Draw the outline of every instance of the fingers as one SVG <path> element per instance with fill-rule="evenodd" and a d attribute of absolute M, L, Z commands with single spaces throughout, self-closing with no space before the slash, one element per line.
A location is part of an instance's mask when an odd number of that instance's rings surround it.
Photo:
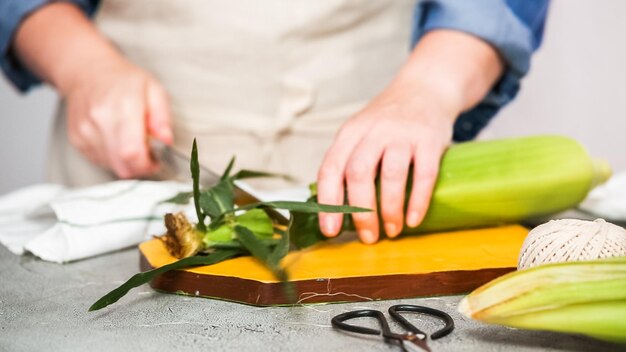
<path fill-rule="evenodd" d="M 148 75 L 132 66 L 127 66 L 119 71 L 114 70 L 112 74 L 102 76 L 89 84 L 80 86 L 70 92 L 66 98 L 68 102 L 68 125 L 70 141 L 94 163 L 110 169 L 120 178 L 132 178 L 146 176 L 158 171 L 158 165 L 152 158 L 148 142 L 148 134 L 168 144 L 172 143 L 171 121 L 168 98 L 163 88 Z"/>
<path fill-rule="evenodd" d="M 437 177 L 439 170 L 439 164 L 441 156 L 445 147 L 441 146 L 434 146 L 427 144 L 421 144 L 415 152 L 413 180 L 412 190 L 407 209 L 406 222 L 409 227 L 417 227 L 422 221 L 428 208 L 431 198 L 432 193 Z"/>
<path fill-rule="evenodd" d="M 373 209 L 373 212 L 352 214 L 355 227 L 363 243 L 375 243 L 380 237 L 379 219 L 376 210 L 380 207 L 384 231 L 390 237 L 396 237 L 402 231 L 405 222 L 412 227 L 419 225 L 427 211 L 433 187 L 437 178 L 440 159 L 446 144 L 436 142 L 447 138 L 437 135 L 435 139 L 428 137 L 433 128 L 428 129 L 417 123 L 407 126 L 406 124 L 370 123 L 355 119 L 358 123 L 343 129 L 326 155 L 318 176 L 318 199 L 320 203 L 339 205 L 344 203 L 344 180 L 349 205 Z M 342 214 L 320 214 L 320 228 L 326 236 L 336 236 L 341 229 Z M 412 182 L 413 190 L 409 199 L 405 218 L 404 209 L 407 182 Z M 380 163 L 380 206 L 378 206 L 375 181 Z M 415 172 L 412 180 L 407 180 L 411 163 L 415 165 Z"/>
<path fill-rule="evenodd" d="M 340 205 L 344 204 L 344 174 L 347 161 L 352 151 L 359 141 L 360 135 L 359 128 L 352 128 L 347 124 L 338 134 L 335 141 L 326 154 L 319 170 L 317 183 L 318 185 L 318 202 L 323 204 Z M 340 232 L 343 218 L 343 214 L 329 213 L 319 213 L 319 222 L 320 228 L 323 234 L 328 237 L 334 237 Z"/>
<path fill-rule="evenodd" d="M 118 176 L 122 178 L 130 178 L 148 175 L 156 171 L 157 165 L 152 159 L 147 142 L 147 131 L 145 123 L 146 105 L 141 96 L 136 97 L 123 98 L 119 100 L 119 104 L 116 113 L 121 119 L 116 129 L 109 130 L 106 132 L 112 132 L 116 135 L 107 135 L 107 149 L 109 160 L 113 169 Z"/>
<path fill-rule="evenodd" d="M 348 162 L 346 168 L 346 184 L 348 192 L 349 203 L 354 206 L 369 208 L 373 212 L 359 213 L 352 214 L 353 220 L 360 239 L 365 243 L 375 243 L 379 237 L 379 226 L 377 214 L 377 205 L 376 198 L 375 179 L 378 165 L 384 149 L 384 143 L 368 138 L 364 138 L 355 149 Z"/>
<path fill-rule="evenodd" d="M 167 144 L 171 144 L 173 141 L 173 135 L 171 125 L 171 117 L 168 97 L 164 89 L 158 84 L 153 82 L 149 82 L 147 88 L 147 103 L 148 107 L 147 120 L 148 134 Z"/>
<path fill-rule="evenodd" d="M 89 160 L 93 163 L 100 166 L 107 166 L 106 157 L 103 148 L 99 147 L 103 145 L 102 139 L 96 127 L 92 124 L 90 120 L 84 119 L 80 121 L 73 121 L 69 118 L 68 125 L 68 137 L 71 143 Z"/>
<path fill-rule="evenodd" d="M 89 104 L 89 97 L 78 96 L 68 98 L 68 137 L 73 145 L 94 164 L 110 169 L 120 178 L 128 178 L 144 176 L 156 172 L 156 165 L 151 159 L 146 142 L 146 129 L 144 120 L 145 112 L 145 106 L 141 96 L 131 94 L 120 99 L 105 97 L 98 102 Z"/>
<path fill-rule="evenodd" d="M 404 210 L 405 192 L 409 167 L 412 160 L 413 153 L 410 145 L 402 144 L 393 144 L 385 150 L 382 162 L 380 179 L 381 187 L 381 213 L 386 234 L 392 238 L 397 236 L 402 231 L 404 220 Z"/>
<path fill-rule="evenodd" d="M 344 202 L 343 173 L 345 162 L 336 157 L 334 157 L 329 153 L 323 162 L 318 175 L 318 190 L 317 199 L 320 204 L 342 205 Z M 339 233 L 342 223 L 342 214 L 328 213 L 319 213 L 319 225 L 323 234 L 328 237 L 334 237 Z"/>

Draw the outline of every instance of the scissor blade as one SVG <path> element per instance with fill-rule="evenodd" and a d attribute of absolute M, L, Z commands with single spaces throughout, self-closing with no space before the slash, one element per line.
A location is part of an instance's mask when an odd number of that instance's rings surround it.
<path fill-rule="evenodd" d="M 430 348 L 427 346 L 425 338 L 424 340 L 417 338 L 414 339 L 406 339 L 402 340 L 402 346 L 405 351 L 414 352 L 422 352 L 424 351 L 431 352 Z"/>

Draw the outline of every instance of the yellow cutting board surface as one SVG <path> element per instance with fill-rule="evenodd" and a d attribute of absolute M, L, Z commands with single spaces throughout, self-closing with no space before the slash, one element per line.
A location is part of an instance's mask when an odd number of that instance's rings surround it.
<path fill-rule="evenodd" d="M 484 269 L 507 268 L 516 268 L 518 254 L 528 230 L 518 225 L 500 227 L 408 236 L 393 240 L 383 240 L 374 245 L 366 245 L 356 241 L 322 243 L 311 248 L 290 253 L 283 261 L 292 281 L 357 277 L 380 276 L 458 271 L 476 271 Z M 187 269 L 183 271 L 208 276 L 234 277 L 266 283 L 276 283 L 277 281 L 268 270 L 252 257 L 240 257 L 212 265 Z M 155 239 L 140 244 L 140 251 L 151 267 L 159 267 L 177 260 L 166 251 L 160 240 Z"/>

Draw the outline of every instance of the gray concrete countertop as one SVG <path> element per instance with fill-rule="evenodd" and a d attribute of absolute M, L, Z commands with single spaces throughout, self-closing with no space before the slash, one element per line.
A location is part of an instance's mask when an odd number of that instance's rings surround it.
<path fill-rule="evenodd" d="M 47 263 L 30 256 L 15 256 L 0 246 L 0 351 L 242 351 L 281 351 L 285 350 L 310 351 L 347 351 L 351 350 L 400 351 L 399 347 L 387 345 L 376 338 L 358 338 L 335 331 L 330 326 L 330 320 L 334 315 L 361 307 L 374 308 L 384 310 L 392 304 L 400 302 L 427 305 L 447 311 L 456 320 L 457 328 L 451 335 L 428 343 L 434 351 L 610 351 L 625 350 L 626 346 L 616 346 L 580 336 L 518 330 L 481 324 L 460 316 L 455 310 L 461 296 L 360 303 L 268 308 L 256 307 L 215 300 L 158 293 L 146 285 L 132 291 L 117 303 L 98 312 L 87 312 L 88 307 L 97 299 L 127 279 L 138 270 L 138 251 L 132 249 L 64 265 Z M 420 321 L 430 332 L 436 327 L 435 320 Z"/>

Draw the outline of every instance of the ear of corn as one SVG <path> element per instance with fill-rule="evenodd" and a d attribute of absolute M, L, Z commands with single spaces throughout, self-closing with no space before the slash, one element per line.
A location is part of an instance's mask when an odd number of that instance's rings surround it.
<path fill-rule="evenodd" d="M 571 138 L 560 136 L 534 136 L 528 137 L 464 143 L 450 147 L 441 161 L 439 177 L 435 187 L 429 209 L 421 225 L 415 229 L 404 228 L 404 233 L 438 231 L 474 227 L 490 226 L 544 217 L 570 208 L 582 201 L 593 187 L 607 180 L 611 174 L 610 168 L 605 162 L 592 159 L 581 145 Z"/>
<path fill-rule="evenodd" d="M 545 265 L 508 274 L 490 282 L 471 293 L 462 300 L 459 306 L 459 311 L 469 317 L 489 323 L 534 330 L 546 330 L 571 333 L 578 333 L 613 342 L 626 343 L 626 257 L 583 262 L 573 262 Z"/>

